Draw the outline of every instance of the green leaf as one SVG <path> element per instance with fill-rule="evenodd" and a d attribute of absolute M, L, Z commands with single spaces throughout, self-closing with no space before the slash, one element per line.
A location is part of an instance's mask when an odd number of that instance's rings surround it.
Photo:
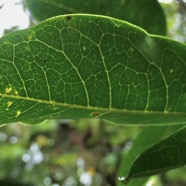
<path fill-rule="evenodd" d="M 185 124 L 186 116 L 186 49 L 185 45 L 165 38 L 151 36 L 141 29 L 123 21 L 102 16 L 80 15 L 66 15 L 52 18 L 37 25 L 29 29 L 12 33 L 0 38 L 0 124 L 20 121 L 26 123 L 35 123 L 52 118 L 100 118 L 113 123 L 124 124 L 142 124 L 146 125 Z"/>
<path fill-rule="evenodd" d="M 130 170 L 129 174 L 125 180 L 126 183 L 132 178 L 147 176 L 159 173 L 168 170 L 182 166 L 186 164 L 186 149 L 185 151 L 186 143 L 186 128 L 181 128 L 183 129 L 179 130 L 170 136 L 158 143 L 141 154 L 134 162 Z"/>
<path fill-rule="evenodd" d="M 1 155 L 0 159 L 1 165 L 3 164 L 7 164 L 5 163 L 8 159 L 9 162 L 11 159 L 16 159 L 21 157 L 25 151 L 23 147 L 19 145 L 15 145 L 14 143 L 14 145 L 8 144 L 9 145 L 5 144 L 1 144 Z M 5 168 L 0 169 L 2 170 Z"/>
<path fill-rule="evenodd" d="M 113 0 L 99 0 L 101 1 L 89 0 L 85 1 L 85 0 L 45 0 L 25 0 L 26 5 L 34 17 L 38 20 L 44 20 L 51 17 L 63 14 L 82 13 L 96 14 L 109 16 L 127 21 L 134 24 L 139 26 L 145 29 L 150 33 L 162 35 L 166 35 L 166 21 L 165 16 L 161 7 L 157 0 Z"/>
<path fill-rule="evenodd" d="M 118 173 L 118 177 L 122 177 L 123 175 L 127 175 L 134 161 L 138 155 L 142 153 L 153 145 L 165 138 L 168 134 L 169 135 L 182 127 L 182 125 L 178 125 L 177 126 L 173 126 L 153 127 L 143 127 L 139 133 L 136 138 L 134 138 L 131 142 L 131 149 L 130 149 L 127 151 L 122 152 L 122 160 L 120 163 L 120 168 Z M 146 182 L 148 178 L 139 178 L 137 179 L 132 179 L 128 184 L 128 186 L 134 186 L 141 185 L 139 186 L 145 185 L 144 183 Z M 120 181 L 118 181 L 117 186 L 121 186 L 124 184 Z"/>

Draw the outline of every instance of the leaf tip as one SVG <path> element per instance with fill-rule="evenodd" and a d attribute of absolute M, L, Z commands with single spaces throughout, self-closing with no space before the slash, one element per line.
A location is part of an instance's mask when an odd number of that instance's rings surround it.
<path fill-rule="evenodd" d="M 122 182 L 124 185 L 127 185 L 129 180 L 127 175 L 127 177 L 125 177 L 121 176 L 123 177 L 118 177 L 118 180 Z"/>

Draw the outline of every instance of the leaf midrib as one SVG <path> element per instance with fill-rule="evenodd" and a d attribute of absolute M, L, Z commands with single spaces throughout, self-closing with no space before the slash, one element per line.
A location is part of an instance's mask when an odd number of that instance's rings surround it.
<path fill-rule="evenodd" d="M 76 109 L 93 110 L 102 112 L 117 113 L 127 113 L 148 114 L 163 114 L 168 115 L 168 114 L 172 115 L 176 115 L 185 116 L 186 114 L 186 113 L 182 112 L 176 112 L 154 111 L 146 111 L 140 110 L 142 111 L 134 110 L 126 110 L 114 108 L 106 108 L 90 106 L 77 105 L 73 104 L 66 103 L 62 103 L 54 101 L 44 100 L 35 98 L 19 96 L 15 95 L 12 95 L 0 93 L 0 96 L 3 98 L 11 98 L 17 100 L 22 100 L 35 102 L 37 103 L 50 105 L 62 107 L 68 107 Z"/>

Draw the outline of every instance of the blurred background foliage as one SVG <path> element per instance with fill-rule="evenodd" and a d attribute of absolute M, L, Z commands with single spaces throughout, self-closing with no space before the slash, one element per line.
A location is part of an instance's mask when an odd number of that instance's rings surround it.
<path fill-rule="evenodd" d="M 136 142 L 140 136 L 140 131 L 144 139 L 148 140 L 148 136 L 142 133 L 144 127 L 125 127 L 109 125 L 99 120 L 84 120 L 75 121 L 69 120 L 51 120 L 37 126 L 28 126 L 17 123 L 6 125 L 0 128 L 0 185 L 3 186 L 115 186 L 120 184 L 118 180 L 118 171 L 126 164 L 131 155 L 130 151 L 135 151 L 132 144 Z M 186 42 L 186 0 L 175 0 L 168 3 L 161 3 L 166 15 L 168 31 L 167 36 L 181 42 Z M 170 171 L 144 180 L 139 184 L 134 186 L 142 185 L 151 186 L 182 186 L 186 185 L 186 176 L 185 178 L 186 166 L 182 168 Z M 4 35 L 17 29 L 15 25 L 11 30 L 5 30 Z M 31 19 L 30 25 L 36 24 Z"/>
<path fill-rule="evenodd" d="M 60 185 L 67 186 L 76 186 L 104 185 L 116 185 L 118 165 L 119 167 L 120 152 L 130 147 L 130 141 L 140 129 L 136 127 L 125 128 L 117 126 L 108 125 L 98 120 L 81 120 L 77 121 L 65 120 L 51 120 L 37 126 L 30 126 L 22 125 L 17 123 L 1 127 L 0 132 L 0 180 L 12 180 L 13 183 L 19 183 L 16 185 L 56 186 Z"/>
<path fill-rule="evenodd" d="M 166 16 L 167 26 L 167 32 L 168 30 L 167 36 L 171 38 L 172 39 L 176 40 L 180 42 L 186 42 L 186 0 L 173 0 L 169 2 L 171 3 L 161 3 L 162 7 L 164 10 Z"/>

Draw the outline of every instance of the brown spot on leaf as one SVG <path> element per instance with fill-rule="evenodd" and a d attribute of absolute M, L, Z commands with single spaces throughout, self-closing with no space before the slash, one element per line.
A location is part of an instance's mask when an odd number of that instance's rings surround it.
<path fill-rule="evenodd" d="M 92 116 L 97 117 L 101 114 L 98 112 L 94 112 L 93 111 Z"/>
<path fill-rule="evenodd" d="M 70 16 L 66 16 L 66 20 L 69 21 L 73 18 Z"/>

